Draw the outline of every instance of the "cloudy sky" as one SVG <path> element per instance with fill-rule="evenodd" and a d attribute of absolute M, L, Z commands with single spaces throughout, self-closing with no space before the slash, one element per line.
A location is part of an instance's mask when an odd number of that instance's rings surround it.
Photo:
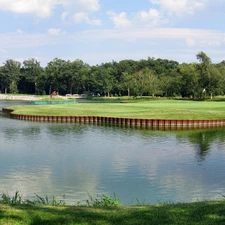
<path fill-rule="evenodd" d="M 196 62 L 196 55 L 199 51 L 203 51 L 211 58 L 213 62 L 219 62 L 225 59 L 225 0 L 0 0 L 0 65 L 8 59 L 12 59 L 22 61 L 29 58 L 37 58 L 43 67 L 55 57 L 67 60 L 71 60 L 80 59 L 87 63 L 93 65 L 111 61 L 119 61 L 123 59 L 132 59 L 136 60 L 143 59 L 150 57 L 171 59 L 180 62 Z"/>

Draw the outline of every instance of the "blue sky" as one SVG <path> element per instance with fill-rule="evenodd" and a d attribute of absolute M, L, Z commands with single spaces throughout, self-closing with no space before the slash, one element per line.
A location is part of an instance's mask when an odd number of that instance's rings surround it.
<path fill-rule="evenodd" d="M 196 53 L 203 51 L 216 63 L 225 60 L 225 0 L 106 0 L 0 0 L 0 65 L 8 59 L 12 59 L 20 61 L 31 58 L 35 58 L 39 60 L 42 66 L 46 66 L 47 63 L 57 57 L 66 60 L 71 60 L 80 59 L 91 65 L 100 64 L 104 62 L 119 61 L 125 59 L 132 59 L 136 60 L 143 59 L 150 57 L 171 59 L 180 62 L 196 62 Z"/>

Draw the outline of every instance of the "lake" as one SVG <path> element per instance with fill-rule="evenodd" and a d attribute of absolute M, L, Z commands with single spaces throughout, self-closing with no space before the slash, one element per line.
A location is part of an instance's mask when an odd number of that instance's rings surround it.
<path fill-rule="evenodd" d="M 67 204 L 73 204 L 89 199 L 89 195 L 96 197 L 104 194 L 111 195 L 115 193 L 124 205 L 132 205 L 138 202 L 151 204 L 169 202 L 188 202 L 215 199 L 221 199 L 225 192 L 225 129 L 221 128 L 217 129 L 169 131 L 146 130 L 112 126 L 101 126 L 84 124 L 64 123 L 52 123 L 25 121 L 10 119 L 7 114 L 0 113 L 0 193 L 5 193 L 13 196 L 16 191 L 20 191 L 25 199 L 33 199 L 36 194 L 43 197 L 47 196 L 65 200 Z M 14 101 L 6 101 L 0 100 L 0 108 L 16 104 L 29 104 L 24 102 Z"/>

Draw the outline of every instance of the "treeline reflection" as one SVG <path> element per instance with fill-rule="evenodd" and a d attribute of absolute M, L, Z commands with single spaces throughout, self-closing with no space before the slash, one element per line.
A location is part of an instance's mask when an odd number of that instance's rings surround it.
<path fill-rule="evenodd" d="M 47 136 L 50 135 L 56 137 L 67 138 L 71 136 L 78 138 L 85 135 L 87 139 L 91 132 L 99 134 L 108 134 L 113 136 L 120 135 L 124 140 L 127 137 L 131 137 L 138 138 L 141 140 L 147 140 L 155 137 L 163 139 L 168 138 L 175 136 L 179 142 L 188 141 L 196 151 L 196 155 L 197 161 L 204 161 L 207 157 L 211 150 L 211 146 L 216 143 L 218 145 L 218 149 L 222 151 L 225 141 L 225 128 L 204 129 L 200 130 L 181 130 L 167 131 L 147 129 L 135 128 L 130 128 L 118 126 L 107 126 L 103 125 L 99 126 L 87 124 L 78 124 L 56 123 L 43 123 L 37 122 L 17 121 L 14 120 L 13 125 L 16 122 L 17 126 L 7 126 L 6 124 L 0 129 L 0 133 L 8 140 L 16 140 L 20 136 L 22 136 L 31 139 L 39 139 L 43 135 Z M 2 118 L 2 120 L 6 120 L 11 121 L 10 119 Z"/>
<path fill-rule="evenodd" d="M 196 151 L 196 156 L 198 161 L 204 161 L 210 152 L 212 148 L 210 147 L 214 144 L 217 144 L 218 150 L 224 151 L 223 150 L 223 148 L 225 140 L 225 130 L 224 128 L 221 128 L 217 129 L 197 130 L 177 132 L 177 138 L 180 140 L 187 138 L 188 140 L 193 146 Z"/>

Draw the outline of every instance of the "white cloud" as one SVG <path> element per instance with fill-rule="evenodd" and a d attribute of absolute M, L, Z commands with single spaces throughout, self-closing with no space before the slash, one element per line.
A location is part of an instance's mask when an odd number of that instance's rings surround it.
<path fill-rule="evenodd" d="M 24 32 L 20 29 L 17 29 L 17 33 L 21 34 L 22 33 Z"/>
<path fill-rule="evenodd" d="M 5 0 L 0 0 L 0 10 L 3 11 L 11 11 L 17 13 L 24 13 L 35 14 L 36 16 L 44 18 L 50 16 L 55 5 L 59 3 L 58 2 L 57 0 L 40 0 L 36 1 L 26 0 L 9 0 L 11 1 Z"/>
<path fill-rule="evenodd" d="M 75 12 L 82 11 L 89 12 L 98 11 L 100 8 L 99 0 L 9 0 L 0 0 L 0 11 L 10 11 L 15 13 L 28 14 L 33 14 L 41 18 L 45 18 L 50 16 L 51 15 L 53 10 L 56 6 L 57 5 L 61 5 L 71 11 L 77 11 Z M 61 17 L 65 19 L 65 18 L 67 14 L 63 13 Z"/>
<path fill-rule="evenodd" d="M 225 44 L 225 35 L 224 33 L 222 40 Z"/>
<path fill-rule="evenodd" d="M 110 11 L 107 13 L 112 21 L 113 21 L 115 28 L 128 28 L 132 27 L 132 25 L 131 21 L 127 18 L 127 14 L 124 12 L 122 12 L 119 14 L 114 13 L 116 12 Z"/>
<path fill-rule="evenodd" d="M 71 10 L 78 12 L 82 11 L 87 12 L 87 11 L 89 12 L 98 11 L 100 9 L 100 5 L 99 0 L 62 0 L 63 4 L 65 7 L 70 9 Z"/>
<path fill-rule="evenodd" d="M 76 23 L 80 23 L 84 21 L 88 20 L 88 14 L 83 12 L 78 12 L 80 13 L 75 13 L 73 16 L 73 18 Z"/>
<path fill-rule="evenodd" d="M 91 20 L 89 19 L 88 23 L 92 25 L 99 26 L 103 25 L 102 24 L 101 20 L 95 19 Z"/>
<path fill-rule="evenodd" d="M 99 29 L 80 32 L 76 32 L 70 35 L 58 35 L 60 34 L 64 34 L 61 29 L 55 28 L 49 28 L 47 33 L 42 34 L 40 33 L 28 34 L 24 32 L 19 35 L 17 32 L 4 34 L 0 34 L 1 39 L 0 44 L 0 49 L 4 49 L 6 51 L 10 48 L 16 48 L 32 47 L 48 45 L 55 44 L 74 43 L 74 41 L 95 40 L 101 41 L 102 40 L 127 40 L 131 37 L 138 40 L 149 40 L 161 43 L 162 40 L 173 41 L 181 40 L 191 45 L 195 44 L 201 46 L 206 45 L 204 46 L 220 45 L 224 44 L 223 40 L 224 36 L 223 32 L 212 30 L 195 29 L 175 28 L 155 28 L 151 29 L 145 28 L 132 28 L 127 30 L 125 29 L 109 29 L 101 30 L 101 35 L 99 35 Z M 54 36 L 58 36 L 57 40 L 53 35 Z"/>
<path fill-rule="evenodd" d="M 152 43 L 152 41 L 158 43 L 162 43 L 165 39 L 169 43 L 173 45 L 177 45 L 179 43 L 185 43 L 190 47 L 194 45 L 200 47 L 198 48 L 203 48 L 221 45 L 224 44 L 223 39 L 224 35 L 222 32 L 214 30 L 195 29 L 177 28 L 151 28 L 153 29 L 145 28 L 132 28 L 128 29 L 114 29 L 102 30 L 99 37 L 99 30 L 94 31 L 94 30 L 81 33 L 78 35 L 82 39 L 89 39 L 93 40 L 97 39 L 97 40 L 101 39 L 106 40 L 122 40 L 129 41 L 132 36 L 132 40 L 143 40 L 143 41 L 147 40 Z"/>
<path fill-rule="evenodd" d="M 61 29 L 57 28 L 49 28 L 48 30 L 48 34 L 55 36 L 59 36 L 57 35 L 61 34 Z"/>
<path fill-rule="evenodd" d="M 91 25 L 101 26 L 102 22 L 101 24 L 101 20 L 95 19 L 90 19 L 87 13 L 81 12 L 77 13 L 76 12 L 73 16 L 73 20 L 77 23 L 81 23 L 84 22 Z"/>
<path fill-rule="evenodd" d="M 155 27 L 168 22 L 165 18 L 164 20 L 163 17 L 160 12 L 156 9 L 152 9 L 152 8 L 148 11 L 142 11 L 138 12 L 137 16 L 140 21 L 143 22 L 147 22 L 150 26 Z"/>
<path fill-rule="evenodd" d="M 186 43 L 188 47 L 192 47 L 196 45 L 194 44 L 196 44 L 194 39 L 192 38 L 187 38 L 186 41 Z"/>
<path fill-rule="evenodd" d="M 160 9 L 164 11 L 166 14 L 171 15 L 175 14 L 177 16 L 181 16 L 189 14 L 189 15 L 194 13 L 195 11 L 203 8 L 205 4 L 208 0 L 148 0 L 153 4 L 159 5 Z"/>
<path fill-rule="evenodd" d="M 19 35 L 15 32 L 13 33 L 9 33 L 1 34 L 0 48 L 6 48 L 4 49 L 19 47 L 32 47 L 44 45 L 48 44 L 52 44 L 51 43 L 52 40 L 50 38 L 43 34 L 27 34 L 23 33 Z"/>
<path fill-rule="evenodd" d="M 100 34 L 99 29 L 76 32 L 66 35 L 56 35 L 59 34 L 64 34 L 56 28 L 49 33 L 38 33 L 28 34 L 24 32 L 18 35 L 18 32 L 4 34 L 0 34 L 0 52 L 2 52 L 0 59 L 3 63 L 8 58 L 12 58 L 12 51 L 20 52 L 21 49 L 34 49 L 45 46 L 55 46 L 55 49 L 61 49 L 60 51 L 59 57 L 66 57 L 69 50 L 65 52 L 60 48 L 63 46 L 73 46 L 82 43 L 87 43 L 86 47 L 103 43 L 111 43 L 107 46 L 112 46 L 119 41 L 120 43 L 124 43 L 124 46 L 128 46 L 131 41 L 136 41 L 129 50 L 117 51 L 119 52 L 110 51 L 106 54 L 104 50 L 100 48 L 98 53 L 87 50 L 77 53 L 76 57 L 93 64 L 100 63 L 103 61 L 118 60 L 127 58 L 131 58 L 139 60 L 149 56 L 164 58 L 168 58 L 180 61 L 191 61 L 196 53 L 201 50 L 216 56 L 212 57 L 217 61 L 222 61 L 225 52 L 220 49 L 224 49 L 225 44 L 223 41 L 224 33 L 216 30 L 191 29 L 169 28 L 153 28 L 155 29 L 143 28 L 117 29 L 102 29 Z M 48 53 L 46 53 L 41 56 L 40 61 L 46 63 L 55 57 L 54 52 L 50 57 Z M 144 47 L 138 47 L 131 50 L 134 46 L 146 46 Z M 219 43 L 221 47 L 217 47 Z M 26 58 L 29 56 L 21 56 Z M 18 54 L 17 57 L 21 57 Z M 32 55 L 28 57 L 34 57 Z"/>
<path fill-rule="evenodd" d="M 206 40 L 202 42 L 201 45 L 203 46 L 207 45 L 205 46 L 215 46 L 213 47 L 220 46 L 222 44 L 220 40 Z"/>
<path fill-rule="evenodd" d="M 64 21 L 66 21 L 66 19 L 69 14 L 69 12 L 63 12 L 61 15 L 61 19 Z"/>
<path fill-rule="evenodd" d="M 158 10 L 154 9 L 150 9 L 149 12 L 143 11 L 139 12 L 138 14 L 140 19 L 144 21 L 154 20 L 156 19 L 157 21 L 160 17 L 160 14 Z"/>
<path fill-rule="evenodd" d="M 8 52 L 4 49 L 0 49 L 0 53 L 6 53 Z"/>

